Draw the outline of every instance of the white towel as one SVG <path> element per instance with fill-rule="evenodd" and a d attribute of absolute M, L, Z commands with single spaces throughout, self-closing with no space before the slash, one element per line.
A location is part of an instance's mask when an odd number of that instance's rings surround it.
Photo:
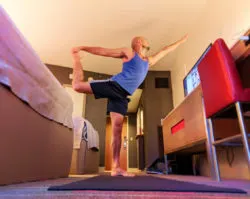
<path fill-rule="evenodd" d="M 88 150 L 89 149 L 94 149 L 99 150 L 99 135 L 97 131 L 96 131 L 92 125 L 88 120 L 84 119 L 84 121 L 86 125 L 85 131 L 87 131 L 87 137 L 86 134 L 83 136 L 88 138 L 87 139 Z"/>
<path fill-rule="evenodd" d="M 87 120 L 81 117 L 73 117 L 73 122 L 74 126 L 73 131 L 74 129 L 74 149 L 80 149 L 80 146 L 81 140 L 85 140 L 87 143 L 87 145 L 88 149 L 92 149 L 99 150 L 99 136 L 98 132 L 94 129 L 93 125 Z"/>
<path fill-rule="evenodd" d="M 76 149 L 80 149 L 80 145 L 82 138 L 83 129 L 84 125 L 84 121 L 82 117 L 73 117 L 73 125 L 74 139 L 74 143 L 73 148 Z"/>

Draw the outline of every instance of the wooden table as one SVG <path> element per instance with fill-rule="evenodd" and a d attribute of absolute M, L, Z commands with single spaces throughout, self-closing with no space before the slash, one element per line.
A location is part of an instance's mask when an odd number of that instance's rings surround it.
<path fill-rule="evenodd" d="M 202 90 L 200 85 L 195 89 L 187 96 L 185 98 L 181 104 L 180 104 L 167 115 L 162 121 L 163 132 L 164 146 L 164 154 L 179 153 L 193 153 L 206 152 L 206 145 L 207 135 L 205 117 L 204 112 L 204 108 L 202 100 Z M 243 83 L 243 87 L 250 87 L 250 80 L 249 76 L 250 72 L 250 45 L 246 46 L 243 41 L 238 41 L 231 49 L 232 54 L 235 60 L 240 75 Z M 218 119 L 214 121 L 214 125 L 215 139 L 219 139 L 238 134 L 240 133 L 239 127 L 237 119 Z M 249 119 L 246 123 L 248 131 L 250 130 L 250 122 Z M 250 33 L 250 29 L 249 31 L 244 35 L 248 35 Z"/>

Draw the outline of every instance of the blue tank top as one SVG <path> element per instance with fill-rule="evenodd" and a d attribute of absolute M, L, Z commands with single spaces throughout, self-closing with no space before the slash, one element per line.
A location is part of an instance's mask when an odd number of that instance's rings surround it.
<path fill-rule="evenodd" d="M 126 62 L 123 63 L 123 65 L 122 72 L 112 77 L 111 80 L 115 81 L 124 89 L 131 95 L 132 95 L 137 88 L 138 88 L 145 78 L 147 74 L 149 65 L 148 62 L 148 61 L 143 60 L 136 52 L 135 55 L 130 61 Z"/>

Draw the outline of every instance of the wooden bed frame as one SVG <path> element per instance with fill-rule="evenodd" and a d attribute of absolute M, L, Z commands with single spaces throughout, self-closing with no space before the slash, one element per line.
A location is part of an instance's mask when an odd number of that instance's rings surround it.
<path fill-rule="evenodd" d="M 54 121 L 47 119 L 35 111 L 26 103 L 13 94 L 9 88 L 0 84 L 0 166 L 0 185 L 5 185 L 15 183 L 50 179 L 64 177 L 68 176 L 70 168 L 73 146 L 73 130 Z"/>

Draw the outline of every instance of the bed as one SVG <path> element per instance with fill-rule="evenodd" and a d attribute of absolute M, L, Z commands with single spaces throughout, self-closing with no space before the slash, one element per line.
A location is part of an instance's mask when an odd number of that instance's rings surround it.
<path fill-rule="evenodd" d="M 0 185 L 57 178 L 68 176 L 70 168 L 73 146 L 73 133 L 72 129 L 73 125 L 72 121 L 73 103 L 71 98 L 62 86 L 42 62 L 29 44 L 16 27 L 3 8 L 0 5 L 0 109 Z"/>

